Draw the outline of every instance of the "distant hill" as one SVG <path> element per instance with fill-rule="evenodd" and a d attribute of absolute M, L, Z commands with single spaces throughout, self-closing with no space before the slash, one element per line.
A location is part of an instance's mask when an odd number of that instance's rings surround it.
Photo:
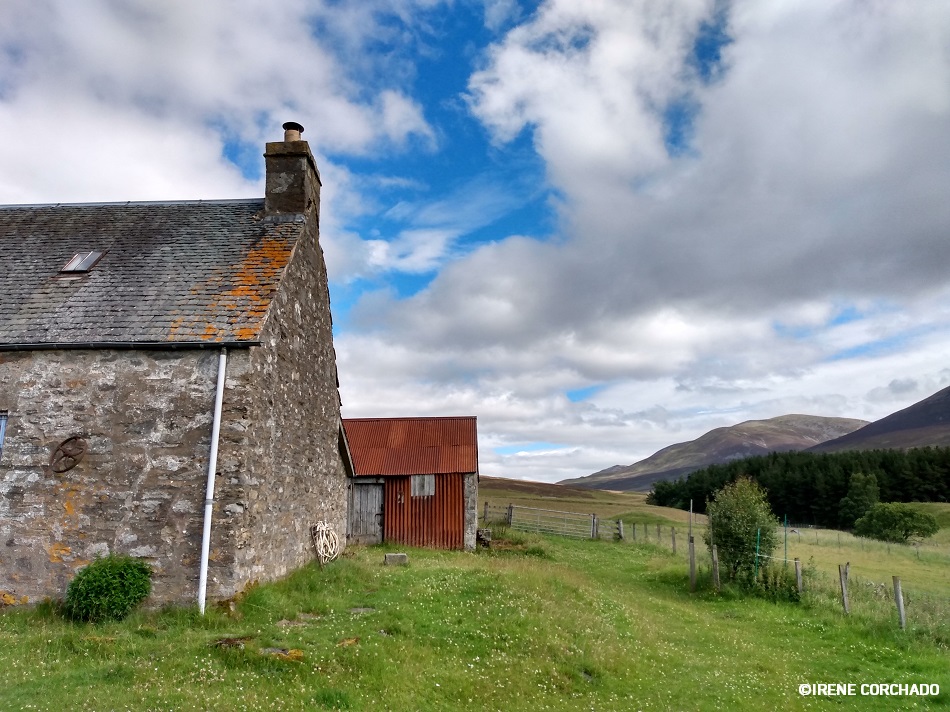
<path fill-rule="evenodd" d="M 804 450 L 829 440 L 837 439 L 868 424 L 863 420 L 802 415 L 785 415 L 770 419 L 748 421 L 729 427 L 717 428 L 692 441 L 672 445 L 639 462 L 625 466 L 614 466 L 585 477 L 563 480 L 558 484 L 603 489 L 647 492 L 656 481 L 677 479 L 703 467 L 776 451 Z"/>
<path fill-rule="evenodd" d="M 852 432 L 809 448 L 810 452 L 835 452 L 852 450 L 897 449 L 931 446 L 950 447 L 950 386 L 917 403 Z"/>

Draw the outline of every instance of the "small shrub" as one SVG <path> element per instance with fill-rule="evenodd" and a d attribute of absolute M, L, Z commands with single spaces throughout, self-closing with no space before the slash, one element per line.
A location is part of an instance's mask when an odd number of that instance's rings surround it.
<path fill-rule="evenodd" d="M 150 580 L 151 568 L 145 561 L 127 556 L 109 555 L 94 561 L 79 571 L 68 587 L 63 607 L 63 614 L 71 620 L 85 622 L 100 622 L 110 620 L 120 620 L 126 616 L 149 595 L 151 588 Z"/>
<path fill-rule="evenodd" d="M 778 545 L 775 530 L 778 523 L 769 506 L 765 490 L 750 478 L 742 477 L 715 492 L 713 501 L 708 501 L 706 506 L 710 525 L 704 537 L 708 546 L 716 545 L 719 557 L 721 574 L 724 579 L 753 584 L 755 572 L 759 566 L 757 555 L 769 557 Z"/>
<path fill-rule="evenodd" d="M 758 585 L 759 594 L 770 601 L 798 602 L 801 597 L 798 591 L 794 570 L 790 567 L 770 563 L 761 570 Z"/>
<path fill-rule="evenodd" d="M 901 503 L 879 503 L 870 508 L 866 514 L 855 522 L 854 533 L 860 536 L 896 543 L 905 543 L 913 537 L 923 539 L 936 534 L 940 527 L 934 515 L 919 511 L 910 505 Z"/>

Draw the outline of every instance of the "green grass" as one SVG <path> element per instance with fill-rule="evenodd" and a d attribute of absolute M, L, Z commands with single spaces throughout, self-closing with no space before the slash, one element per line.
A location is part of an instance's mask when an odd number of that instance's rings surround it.
<path fill-rule="evenodd" d="M 620 517 L 655 523 L 687 523 L 689 512 L 646 504 L 646 494 L 635 492 L 622 492 L 561 486 L 544 483 L 516 481 L 497 478 L 482 477 L 479 484 L 479 513 L 487 502 L 496 507 L 505 507 L 509 504 L 520 506 L 554 509 L 587 514 L 595 513 L 603 519 Z"/>
<path fill-rule="evenodd" d="M 820 580 L 837 587 L 838 565 L 850 562 L 850 576 L 857 586 L 884 585 L 892 590 L 892 576 L 900 576 L 905 594 L 927 606 L 931 598 L 950 603 L 950 503 L 915 503 L 914 506 L 935 516 L 943 529 L 917 546 L 891 544 L 855 537 L 849 533 L 828 529 L 802 528 L 788 535 L 787 559 L 799 558 L 804 563 L 811 562 Z M 657 544 L 656 525 L 661 525 L 660 547 L 671 547 L 670 527 L 676 527 L 678 553 L 685 558 L 686 550 L 688 513 L 681 510 L 647 505 L 643 494 L 571 488 L 541 483 L 527 483 L 500 479 L 484 478 L 480 490 L 480 503 L 507 504 L 595 513 L 601 517 L 601 536 L 610 536 L 616 525 L 606 519 L 624 519 L 628 539 L 632 534 L 631 525 L 636 522 L 638 540 Z M 706 520 L 705 516 L 695 516 L 693 531 L 697 545 L 697 556 L 700 564 L 708 568 L 712 565 L 702 537 Z M 785 531 L 779 530 L 780 547 L 773 555 L 785 558 Z"/>
<path fill-rule="evenodd" d="M 64 622 L 50 606 L 8 610 L 0 615 L 0 710 L 510 710 L 683 710 L 840 709 L 896 709 L 916 701 L 920 710 L 950 706 L 950 639 L 937 628 L 914 628 L 905 632 L 869 607 L 847 619 L 818 585 L 802 604 L 775 603 L 730 592 L 689 594 L 684 559 L 655 544 L 546 538 L 513 533 L 499 540 L 493 551 L 478 554 L 409 549 L 409 567 L 382 567 L 384 547 L 352 548 L 346 557 L 323 568 L 307 567 L 279 583 L 254 587 L 236 604 L 234 613 L 215 607 L 202 619 L 193 609 L 140 612 L 121 624 L 83 625 Z M 923 682 L 940 684 L 944 692 L 935 700 L 842 699 L 799 697 L 800 682 Z M 261 653 L 268 647 L 300 652 L 298 661 Z"/>

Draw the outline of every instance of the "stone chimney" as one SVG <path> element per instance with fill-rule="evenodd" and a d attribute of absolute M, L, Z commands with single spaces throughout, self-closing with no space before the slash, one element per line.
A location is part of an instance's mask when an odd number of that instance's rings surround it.
<path fill-rule="evenodd" d="M 265 196 L 265 217 L 290 217 L 295 215 L 318 216 L 321 183 L 319 173 L 308 143 L 300 138 L 304 129 L 299 123 L 288 122 L 282 125 L 285 132 L 283 142 L 266 142 L 265 159 L 266 173 Z"/>

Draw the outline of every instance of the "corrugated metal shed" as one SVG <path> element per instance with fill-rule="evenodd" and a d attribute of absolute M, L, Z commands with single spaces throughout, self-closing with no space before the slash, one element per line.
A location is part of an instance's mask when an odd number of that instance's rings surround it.
<path fill-rule="evenodd" d="M 353 458 L 356 476 L 397 476 L 427 474 L 478 473 L 477 431 L 475 415 L 451 417 L 384 418 L 342 419 Z"/>
<path fill-rule="evenodd" d="M 454 417 L 343 419 L 343 424 L 352 455 L 355 474 L 353 508 L 354 530 L 364 531 L 363 523 L 377 517 L 381 522 L 382 537 L 385 541 L 409 545 L 459 549 L 465 546 L 466 520 L 476 521 L 476 511 L 466 512 L 466 506 L 474 507 L 477 497 L 478 460 L 476 418 L 472 416 Z M 369 502 L 379 502 L 380 511 L 361 511 Z M 414 489 L 413 480 L 420 480 L 421 487 Z M 380 488 L 376 494 L 365 490 Z"/>

